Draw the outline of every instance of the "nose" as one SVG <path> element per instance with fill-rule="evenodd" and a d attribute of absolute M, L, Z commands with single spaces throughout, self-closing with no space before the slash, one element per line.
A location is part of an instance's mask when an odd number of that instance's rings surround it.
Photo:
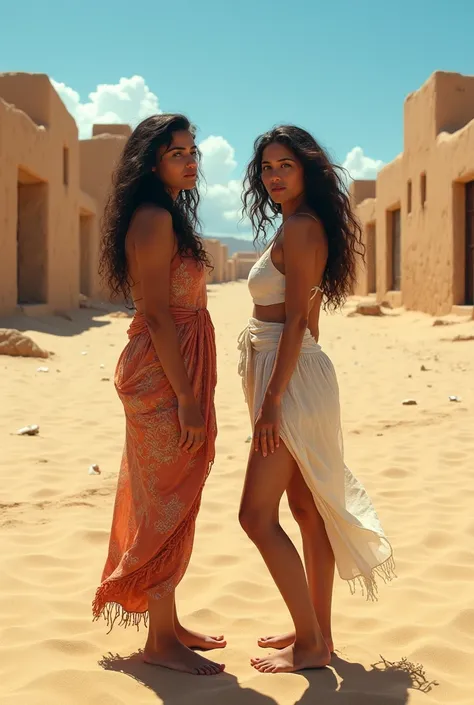
<path fill-rule="evenodd" d="M 271 184 L 272 183 L 278 183 L 281 179 L 279 174 L 277 173 L 272 173 L 270 177 Z"/>

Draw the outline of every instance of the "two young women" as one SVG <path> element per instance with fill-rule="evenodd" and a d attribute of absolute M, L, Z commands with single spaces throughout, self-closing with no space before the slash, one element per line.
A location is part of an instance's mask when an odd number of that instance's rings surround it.
<path fill-rule="evenodd" d="M 357 255 L 364 255 L 360 232 L 336 169 L 311 135 L 295 126 L 281 126 L 258 138 L 246 175 L 244 205 L 260 243 L 276 217 L 282 216 L 282 225 L 250 273 L 248 285 L 254 304 L 253 316 L 238 340 L 241 356 L 239 368 L 253 427 L 253 440 L 240 509 L 240 523 L 259 550 L 292 615 L 294 633 L 260 639 L 259 645 L 276 649 L 271 655 L 250 661 L 258 671 L 274 673 L 328 665 L 334 647 L 331 632 L 331 602 L 335 562 L 342 579 L 364 586 L 368 597 L 374 597 L 376 574 L 390 580 L 393 573 L 392 552 L 368 495 L 344 464 L 337 383 L 332 363 L 318 345 L 320 306 L 334 309 L 342 305 L 354 282 Z M 197 187 L 199 156 L 193 128 L 183 115 L 163 114 L 143 120 L 130 137 L 114 175 L 112 192 L 104 217 L 101 269 L 113 293 L 132 299 L 136 311 L 128 332 L 129 341 L 118 361 L 115 382 L 126 416 L 126 440 L 119 476 L 108 556 L 93 606 L 94 617 L 104 616 L 111 629 L 114 623 L 149 626 L 144 658 L 147 662 L 190 673 L 209 675 L 220 673 L 225 667 L 195 652 L 225 647 L 225 639 L 192 632 L 183 627 L 176 612 L 175 590 L 188 567 L 203 487 L 213 462 L 217 429 L 215 415 L 216 356 L 213 326 L 207 309 L 206 272 L 209 264 L 201 239 L 196 235 L 199 197 Z M 278 520 L 279 504 L 284 491 L 302 534 L 305 566 Z"/>

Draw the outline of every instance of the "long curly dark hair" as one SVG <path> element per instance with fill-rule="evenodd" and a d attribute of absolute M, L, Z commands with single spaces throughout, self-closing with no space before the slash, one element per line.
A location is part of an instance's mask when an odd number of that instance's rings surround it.
<path fill-rule="evenodd" d="M 324 227 L 328 245 L 328 257 L 321 287 L 323 291 L 323 307 L 327 310 L 334 310 L 342 306 L 353 288 L 356 278 L 357 256 L 364 260 L 365 252 L 360 224 L 351 210 L 348 192 L 344 179 L 345 170 L 331 162 L 328 156 L 312 135 L 303 129 L 292 125 L 282 125 L 275 128 L 257 138 L 254 144 L 254 153 L 246 171 L 243 196 L 243 211 L 249 218 L 255 231 L 254 244 L 265 244 L 268 229 L 281 213 L 281 206 L 272 200 L 262 182 L 262 159 L 264 148 L 273 143 L 282 143 L 290 149 L 303 166 L 305 186 L 305 205 L 314 211 Z"/>
<path fill-rule="evenodd" d="M 175 131 L 189 130 L 195 136 L 194 128 L 186 117 L 180 114 L 158 114 L 145 119 L 135 129 L 128 140 L 113 174 L 111 191 L 104 212 L 101 225 L 102 232 L 100 250 L 99 272 L 111 291 L 112 299 L 122 296 L 129 302 L 131 285 L 126 258 L 125 239 L 133 214 L 140 205 L 153 204 L 163 208 L 170 212 L 177 240 L 178 252 L 192 257 L 204 266 L 210 265 L 200 237 L 197 233 L 200 225 L 197 213 L 199 202 L 199 193 L 197 188 L 181 191 L 175 201 L 170 195 L 158 175 L 152 170 L 156 163 L 158 150 L 162 145 L 170 146 Z"/>

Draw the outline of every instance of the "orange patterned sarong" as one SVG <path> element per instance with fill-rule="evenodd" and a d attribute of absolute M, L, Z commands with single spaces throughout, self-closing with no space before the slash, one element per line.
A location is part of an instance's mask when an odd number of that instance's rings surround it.
<path fill-rule="evenodd" d="M 192 259 L 176 256 L 171 266 L 170 309 L 176 325 L 181 351 L 196 399 L 200 404 L 206 427 L 206 441 L 197 453 L 191 455 L 179 448 L 180 431 L 177 399 L 158 359 L 143 314 L 136 313 L 128 330 L 129 342 L 119 359 L 115 375 L 115 386 L 123 404 L 126 418 L 126 439 L 118 482 L 108 556 L 93 606 L 94 619 L 104 616 L 111 629 L 117 619 L 122 626 L 148 624 L 148 598 L 158 599 L 173 591 L 184 575 L 192 552 L 196 516 L 199 511 L 203 487 L 214 459 L 216 428 L 214 397 L 216 381 L 216 356 L 214 330 L 206 305 L 205 270 Z"/>

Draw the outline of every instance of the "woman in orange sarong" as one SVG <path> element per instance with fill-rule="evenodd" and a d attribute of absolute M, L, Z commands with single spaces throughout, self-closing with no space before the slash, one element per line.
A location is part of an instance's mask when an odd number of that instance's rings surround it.
<path fill-rule="evenodd" d="M 104 216 L 100 269 L 114 294 L 133 300 L 136 311 L 128 331 L 129 340 L 118 361 L 114 383 L 125 410 L 126 441 L 119 475 L 108 556 L 92 608 L 95 620 L 103 615 L 111 629 L 118 619 L 121 625 L 149 626 L 144 658 L 147 662 L 185 672 L 206 675 L 219 674 L 224 667 L 194 652 L 226 646 L 223 637 L 211 637 L 186 630 L 177 619 L 174 590 L 185 574 L 190 558 L 203 487 L 214 459 L 216 428 L 214 397 L 216 381 L 216 358 L 214 330 L 207 308 L 206 279 L 207 257 L 196 231 L 198 155 L 192 127 L 185 116 L 165 114 L 145 119 L 130 136 L 114 175 L 114 186 Z"/>

